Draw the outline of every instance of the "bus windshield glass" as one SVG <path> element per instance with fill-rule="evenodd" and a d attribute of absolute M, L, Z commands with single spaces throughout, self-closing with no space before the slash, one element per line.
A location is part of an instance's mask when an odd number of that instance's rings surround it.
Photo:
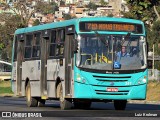
<path fill-rule="evenodd" d="M 78 47 L 80 48 L 76 56 L 76 64 L 78 67 L 91 69 L 106 70 L 111 70 L 115 69 L 122 70 L 133 70 L 142 69 L 146 67 L 146 62 L 145 58 L 146 54 L 146 47 L 145 38 L 141 36 L 131 35 L 108 35 L 84 34 L 80 34 L 79 37 L 80 46 Z"/>

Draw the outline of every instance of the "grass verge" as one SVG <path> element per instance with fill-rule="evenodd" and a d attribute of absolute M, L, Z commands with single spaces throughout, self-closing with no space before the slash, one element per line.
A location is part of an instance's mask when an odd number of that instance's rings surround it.
<path fill-rule="evenodd" d="M 149 81 L 147 88 L 147 96 L 146 101 L 160 101 L 160 82 L 154 81 Z"/>
<path fill-rule="evenodd" d="M 11 89 L 11 82 L 9 81 L 0 81 L 0 96 L 6 96 L 4 95 L 8 96 L 6 95 L 11 96 L 13 95 L 13 93 Z"/>

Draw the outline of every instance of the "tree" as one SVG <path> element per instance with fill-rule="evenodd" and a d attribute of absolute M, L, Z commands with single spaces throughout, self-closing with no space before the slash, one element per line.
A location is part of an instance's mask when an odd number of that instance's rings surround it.
<path fill-rule="evenodd" d="M 33 24 L 33 26 L 39 25 L 40 23 L 41 22 L 37 19 L 36 19 Z"/>
<path fill-rule="evenodd" d="M 97 10 L 97 5 L 95 3 L 91 2 L 90 1 L 88 5 L 85 6 L 87 7 L 91 10 Z"/>
<path fill-rule="evenodd" d="M 61 0 L 60 3 L 60 5 L 65 5 L 65 1 Z"/>
<path fill-rule="evenodd" d="M 147 21 L 150 25 L 154 22 L 153 21 L 160 19 L 159 15 L 160 13 L 160 1 L 158 0 L 126 0 L 128 8 L 129 8 L 129 12 L 128 13 L 124 13 L 124 17 L 135 18 L 135 19 L 139 19 L 145 22 Z"/>
<path fill-rule="evenodd" d="M 30 19 L 34 13 L 34 11 L 29 11 L 25 3 L 26 2 L 18 2 L 13 5 L 15 6 L 10 6 L 7 4 L 1 4 L 1 8 L 2 6 L 4 10 L 8 10 L 11 12 L 4 12 L 0 13 L 0 23 L 1 21 L 0 30 L 0 40 L 1 44 L 0 45 L 0 49 L 1 59 L 8 59 L 9 56 L 9 60 L 11 60 L 12 46 L 13 35 L 16 29 L 18 28 L 27 27 Z"/>
<path fill-rule="evenodd" d="M 149 50 L 152 50 L 153 44 L 155 44 L 155 54 L 159 55 L 160 53 L 160 49 L 158 48 L 158 44 L 160 41 L 159 35 L 160 35 L 160 4 L 160 0 L 126 0 L 127 4 L 126 4 L 129 9 L 129 12 L 123 12 L 121 13 L 125 16 L 123 17 L 137 19 L 141 20 L 145 23 L 145 27 L 147 32 L 147 40 L 149 44 Z"/>
<path fill-rule="evenodd" d="M 58 9 L 58 4 L 54 2 L 49 3 L 53 6 L 53 11 L 55 11 L 53 12 L 58 11 L 59 7 Z"/>
<path fill-rule="evenodd" d="M 31 10 L 31 12 L 27 7 L 25 2 L 18 2 L 14 4 L 14 7 L 10 6 L 7 4 L 2 4 L 2 6 L 6 9 L 10 10 L 12 13 L 12 15 L 10 12 L 10 16 L 16 16 L 20 19 L 19 26 L 18 25 L 19 29 L 21 27 L 27 27 L 28 25 L 28 23 L 33 14 L 34 14 L 35 10 Z"/>
<path fill-rule="evenodd" d="M 111 17 L 115 16 L 111 13 L 107 15 L 109 16 L 107 17 Z"/>
<path fill-rule="evenodd" d="M 63 17 L 66 21 L 67 20 L 71 19 L 76 18 L 76 16 L 72 16 L 69 14 L 64 14 Z"/>
<path fill-rule="evenodd" d="M 44 14 L 48 14 L 53 13 L 58 10 L 58 5 L 54 2 L 49 3 L 42 1 L 37 2 L 37 5 L 35 7 L 35 11 L 39 11 L 37 12 Z"/>
<path fill-rule="evenodd" d="M 10 10 L 10 12 L 9 13 L 3 12 L 5 13 L 0 13 L 0 24 L 1 22 L 0 29 L 0 48 L 1 56 L 4 57 L 9 55 L 9 59 L 11 59 L 11 54 L 13 35 L 16 29 L 19 28 L 27 27 L 29 22 L 29 21 L 33 15 L 37 12 L 42 12 L 44 14 L 51 13 L 55 11 L 53 10 L 57 10 L 57 4 L 53 2 L 51 4 L 39 1 L 35 7 L 34 5 L 34 9 L 28 9 L 28 5 L 27 7 L 26 2 L 21 1 L 16 3 L 15 2 L 14 6 L 10 6 L 7 4 L 0 4 L 1 8 L 2 6 L 4 10 Z M 35 24 L 38 24 L 38 22 L 36 19 Z"/>
<path fill-rule="evenodd" d="M 108 4 L 109 3 L 104 1 L 106 0 L 100 0 L 101 7 L 102 6 L 107 6 Z"/>

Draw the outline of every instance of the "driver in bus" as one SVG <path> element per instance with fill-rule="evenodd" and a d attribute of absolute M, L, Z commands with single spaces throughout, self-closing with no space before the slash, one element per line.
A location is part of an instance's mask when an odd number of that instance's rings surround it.
<path fill-rule="evenodd" d="M 127 53 L 126 46 L 122 46 L 121 51 L 117 52 L 116 56 L 117 54 L 117 57 L 121 58 L 119 57 L 130 57 L 130 55 L 131 54 Z"/>

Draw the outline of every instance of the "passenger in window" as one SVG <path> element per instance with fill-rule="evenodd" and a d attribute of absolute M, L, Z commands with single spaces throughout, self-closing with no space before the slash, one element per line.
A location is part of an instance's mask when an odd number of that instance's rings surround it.
<path fill-rule="evenodd" d="M 135 46 L 132 50 L 132 56 L 138 55 L 137 54 L 137 48 Z"/>
<path fill-rule="evenodd" d="M 60 50 L 60 54 L 63 55 L 64 50 L 64 46 L 62 45 L 61 44 Z"/>

